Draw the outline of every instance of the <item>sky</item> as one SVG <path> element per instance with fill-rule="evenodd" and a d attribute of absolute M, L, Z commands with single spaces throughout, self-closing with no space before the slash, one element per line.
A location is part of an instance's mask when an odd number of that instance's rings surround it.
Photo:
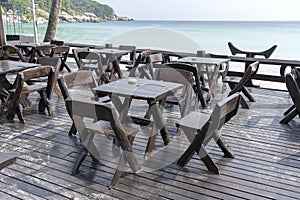
<path fill-rule="evenodd" d="M 118 16 L 126 16 L 138 20 L 263 20 L 284 21 L 282 20 L 300 21 L 300 0 L 219 0 L 96 0 L 102 3 L 111 6 L 115 11 Z"/>

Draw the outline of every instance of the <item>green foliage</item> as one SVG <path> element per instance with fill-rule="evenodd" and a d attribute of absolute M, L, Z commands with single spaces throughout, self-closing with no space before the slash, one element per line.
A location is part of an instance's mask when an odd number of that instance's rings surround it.
<path fill-rule="evenodd" d="M 92 0 L 62 0 L 62 5 L 61 10 L 67 12 L 71 10 L 73 10 L 76 12 L 86 13 L 85 12 L 93 13 L 97 16 L 103 18 L 110 18 L 114 15 L 114 10 L 110 7 L 108 5 L 104 5 Z M 31 0 L 0 0 L 0 2 L 5 12 L 11 9 L 15 11 L 19 11 L 23 14 L 31 15 Z M 38 6 L 39 8 L 48 12 L 50 11 L 52 1 L 50 0 L 35 0 L 35 3 L 39 5 Z"/>
<path fill-rule="evenodd" d="M 75 6 L 82 12 L 86 12 L 93 13 L 97 16 L 103 18 L 109 18 L 113 16 L 114 12 L 114 10 L 110 7 L 108 5 L 104 5 L 99 3 L 95 1 L 87 0 L 71 0 L 71 3 Z"/>

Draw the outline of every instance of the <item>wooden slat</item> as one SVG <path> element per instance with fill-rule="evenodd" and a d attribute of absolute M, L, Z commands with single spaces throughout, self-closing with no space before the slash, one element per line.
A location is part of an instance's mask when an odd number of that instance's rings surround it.
<path fill-rule="evenodd" d="M 287 127 L 279 124 L 283 112 L 292 104 L 287 92 L 258 89 L 250 89 L 257 102 L 250 104 L 250 110 L 240 109 L 237 115 L 221 129 L 224 140 L 231 146 L 235 154 L 235 159 L 224 158 L 222 153 L 213 142 L 208 144 L 207 150 L 220 169 L 220 176 L 209 173 L 196 154 L 184 169 L 180 169 L 175 165 L 175 161 L 161 169 L 137 174 L 127 173 L 122 176 L 118 185 L 112 190 L 108 190 L 115 168 L 117 161 L 111 153 L 111 143 L 103 142 L 103 146 L 108 146 L 99 163 L 93 162 L 89 154 L 80 168 L 79 174 L 72 176 L 71 171 L 80 149 L 79 135 L 72 137 L 68 136 L 71 121 L 65 110 L 63 101 L 53 97 L 54 112 L 53 117 L 38 114 L 36 110 L 36 95 L 29 96 L 34 105 L 24 110 L 24 115 L 27 119 L 26 124 L 14 123 L 4 123 L 5 120 L 0 120 L 0 139 L 2 152 L 14 152 L 20 155 L 16 163 L 5 168 L 0 173 L 0 196 L 4 198 L 9 197 L 13 199 L 67 199 L 71 198 L 88 199 L 223 199 L 300 199 L 300 193 L 299 189 L 300 181 L 299 155 L 300 143 L 299 127 L 300 121 L 297 117 Z M 175 123 L 181 118 L 178 107 L 163 109 L 171 139 L 176 135 Z M 134 142 L 134 150 L 137 155 L 143 155 L 145 150 L 147 136 L 139 131 Z M 133 101 L 130 115 L 142 117 L 148 105 L 143 101 Z M 157 137 L 154 151 L 164 147 L 161 137 Z M 212 108 L 214 103 L 227 95 L 226 92 L 213 98 Z M 174 144 L 179 150 L 180 145 L 186 145 L 186 139 Z M 168 152 L 170 156 L 164 159 L 171 159 L 176 153 L 173 149 Z"/>

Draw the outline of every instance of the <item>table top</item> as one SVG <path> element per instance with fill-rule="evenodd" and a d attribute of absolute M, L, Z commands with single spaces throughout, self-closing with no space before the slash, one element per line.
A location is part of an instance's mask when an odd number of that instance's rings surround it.
<path fill-rule="evenodd" d="M 183 57 L 185 58 L 181 58 L 177 60 L 174 60 L 174 62 L 188 62 L 193 64 L 197 64 L 212 65 L 218 65 L 229 62 L 231 60 L 229 59 L 212 58 L 204 57 Z"/>
<path fill-rule="evenodd" d="M 90 49 L 91 52 L 95 52 L 103 54 L 118 55 L 123 55 L 131 52 L 130 50 L 126 50 L 114 49 L 108 48 L 105 48 L 101 49 Z"/>
<path fill-rule="evenodd" d="M 21 71 L 25 69 L 34 67 L 39 66 L 40 66 L 40 64 L 30 63 L 22 62 L 7 60 L 0 60 L 0 74 L 4 74 L 9 73 Z"/>
<path fill-rule="evenodd" d="M 161 100 L 175 92 L 179 89 L 183 87 L 183 85 L 181 84 L 169 82 L 160 81 L 143 79 L 135 78 L 125 78 L 103 85 L 99 86 L 93 89 L 98 93 L 110 95 L 114 95 L 126 97 L 130 97 L 135 99 L 139 99 L 157 101 Z M 136 81 L 136 83 L 129 83 L 132 81 Z"/>

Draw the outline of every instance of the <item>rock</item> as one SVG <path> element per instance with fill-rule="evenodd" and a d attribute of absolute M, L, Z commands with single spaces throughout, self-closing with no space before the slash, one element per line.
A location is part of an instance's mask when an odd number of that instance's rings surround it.
<path fill-rule="evenodd" d="M 94 13 L 80 13 L 76 12 L 73 10 L 69 10 L 68 12 L 62 11 L 60 12 L 59 21 L 60 22 L 67 22 L 71 23 L 76 22 L 82 23 L 87 22 L 98 23 L 106 21 L 131 21 L 134 20 L 127 17 L 123 17 L 125 16 L 120 17 L 115 14 L 114 13 L 112 17 L 107 17 L 101 18 L 97 17 Z M 46 11 L 39 8 L 36 9 L 37 23 L 39 23 L 37 24 L 48 23 L 49 12 Z M 31 20 L 27 19 L 25 16 L 21 16 L 21 22 L 20 20 L 16 18 L 14 19 L 15 23 L 31 23 Z M 3 19 L 6 19 L 5 16 L 3 16 Z M 8 11 L 11 12 L 13 11 Z"/>

